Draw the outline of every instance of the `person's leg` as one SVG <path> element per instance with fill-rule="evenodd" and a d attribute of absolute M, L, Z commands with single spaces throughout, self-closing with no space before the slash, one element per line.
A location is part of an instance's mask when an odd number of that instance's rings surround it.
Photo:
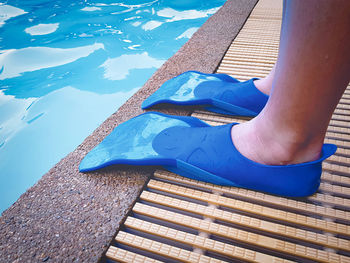
<path fill-rule="evenodd" d="M 254 83 L 255 87 L 262 92 L 267 95 L 270 95 L 275 74 L 276 64 L 275 64 L 267 76 L 263 78 L 255 80 Z M 286 6 L 284 3 L 282 13 L 282 17 L 286 16 L 285 15 L 285 12 Z"/>
<path fill-rule="evenodd" d="M 248 123 L 232 126 L 232 140 L 237 149 L 246 157 L 256 162 L 274 165 L 307 162 L 318 158 L 322 147 L 326 130 L 333 112 L 340 98 L 350 79 L 350 1 L 346 0 L 331 1 L 327 0 L 292 0 L 284 2 L 285 10 L 282 23 L 280 47 L 276 68 L 273 78 L 271 94 L 268 103 L 260 114 Z"/>

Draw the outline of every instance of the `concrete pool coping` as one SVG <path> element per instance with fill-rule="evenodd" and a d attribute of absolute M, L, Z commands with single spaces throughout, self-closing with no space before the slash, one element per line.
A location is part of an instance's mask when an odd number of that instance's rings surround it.
<path fill-rule="evenodd" d="M 258 0 L 228 0 L 222 8 L 210 18 L 206 22 L 181 49 L 158 69 L 142 88 L 102 124 L 71 153 L 66 156 L 15 202 L 11 207 L 4 211 L 0 219 L 0 262 L 64 262 L 81 261 L 96 262 L 102 257 L 110 242 L 144 186 L 156 167 L 113 167 L 86 174 L 78 173 L 78 166 L 83 157 L 119 124 L 143 112 L 140 107 L 142 101 L 155 91 L 166 80 L 188 70 L 196 70 L 208 73 L 214 72 L 232 41 L 238 33 Z M 156 110 L 172 114 L 187 115 L 191 112 L 190 108 L 175 107 L 167 108 L 163 107 Z"/>

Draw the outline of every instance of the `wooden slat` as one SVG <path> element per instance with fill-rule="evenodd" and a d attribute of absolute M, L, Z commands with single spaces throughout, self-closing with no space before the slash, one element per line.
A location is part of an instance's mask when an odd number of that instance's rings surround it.
<path fill-rule="evenodd" d="M 336 196 L 332 195 L 335 193 L 320 193 L 318 192 L 313 195 L 308 197 L 308 200 L 316 202 L 323 206 L 325 205 L 327 206 L 331 206 L 346 207 L 347 211 L 349 209 L 350 205 L 350 199 Z"/>
<path fill-rule="evenodd" d="M 187 250 L 172 246 L 152 240 L 131 234 L 123 231 L 119 231 L 115 239 L 117 242 L 133 247 L 144 250 L 163 256 L 184 262 L 203 262 L 214 263 L 225 262 L 220 260 L 196 253 Z"/>
<path fill-rule="evenodd" d="M 347 165 L 349 162 L 349 157 L 334 155 L 330 156 L 326 161 L 327 162 L 335 163 L 339 163 L 340 166 L 349 166 Z"/>
<path fill-rule="evenodd" d="M 270 72 L 270 69 L 244 69 L 244 72 L 247 73 L 253 72 L 254 74 L 258 76 L 259 74 L 265 76 Z M 219 69 L 222 71 L 231 72 L 235 73 L 236 72 L 241 72 L 243 71 L 242 67 L 229 67 L 223 66 Z"/>
<path fill-rule="evenodd" d="M 341 174 L 345 174 L 349 175 L 350 170 L 349 167 L 343 166 L 336 164 L 325 161 L 324 161 L 322 165 L 324 170 L 325 169 L 329 171 L 331 171 L 335 173 Z M 338 191 L 341 192 L 342 192 L 342 190 Z"/>
<path fill-rule="evenodd" d="M 142 220 L 131 217 L 128 217 L 125 223 L 125 226 L 141 231 L 167 239 L 172 240 L 196 247 L 205 250 L 210 251 L 227 256 L 229 257 L 251 262 L 274 262 L 279 259 L 275 257 L 250 250 L 227 244 L 223 242 L 217 241 L 201 236 L 181 231 L 164 226 L 152 223 Z M 143 207 L 135 207 L 134 211 L 144 211 L 145 206 Z M 285 263 L 290 261 L 284 260 Z"/>
<path fill-rule="evenodd" d="M 319 189 L 323 191 L 325 191 L 342 195 L 346 195 L 350 196 L 350 188 L 337 185 L 335 185 L 327 183 L 323 183 L 321 182 Z M 348 219 L 347 215 L 346 218 L 344 217 L 343 219 Z"/>
<path fill-rule="evenodd" d="M 244 47 L 235 47 L 230 49 L 226 52 L 229 54 L 236 55 L 234 54 L 239 54 L 244 52 L 247 55 L 258 55 L 266 57 L 272 59 L 276 59 L 278 54 L 277 52 L 263 51 L 258 49 L 254 50 L 248 48 L 250 47 L 242 48 Z M 249 50 L 249 52 L 246 51 Z"/>
<path fill-rule="evenodd" d="M 235 40 L 235 42 L 244 42 L 251 43 L 249 42 L 256 43 L 266 43 L 272 45 L 278 45 L 279 43 L 279 39 L 276 40 L 274 37 L 257 37 L 249 36 L 251 37 L 245 36 L 237 36 Z M 224 59 L 226 56 L 225 54 L 225 56 Z"/>
<path fill-rule="evenodd" d="M 335 182 L 342 184 L 345 184 L 350 186 L 350 177 L 340 176 L 338 175 L 332 174 L 326 171 L 324 171 L 322 175 L 322 177 L 323 179 L 328 181 Z"/>
<path fill-rule="evenodd" d="M 336 210 L 329 207 L 325 207 L 307 202 L 309 200 L 315 201 L 326 204 L 342 206 L 347 206 L 349 203 L 349 199 L 341 198 L 337 198 L 333 196 L 318 193 L 310 197 L 304 198 L 305 201 L 297 201 L 293 199 L 271 195 L 246 189 L 234 187 L 221 186 L 203 182 L 201 182 L 187 178 L 168 172 L 159 170 L 155 172 L 154 177 L 157 178 L 169 180 L 174 182 L 183 183 L 194 186 L 198 186 L 212 191 L 225 193 L 239 198 L 243 198 L 257 202 L 262 202 L 268 204 L 277 205 L 283 208 L 289 208 L 294 210 L 321 216 L 333 218 L 346 219 L 350 220 L 349 216 L 349 212 L 345 212 L 341 210 Z M 328 186 L 329 184 L 322 183 L 320 188 L 326 189 L 325 185 Z"/>
<path fill-rule="evenodd" d="M 334 233 L 350 235 L 350 226 L 342 224 L 327 221 L 303 215 L 286 211 L 255 204 L 239 200 L 237 200 L 205 192 L 158 181 L 151 179 L 148 184 L 148 187 L 154 189 L 194 199 L 221 206 L 248 212 L 254 211 L 255 214 L 269 218 L 271 218 L 305 226 L 322 230 Z"/>
<path fill-rule="evenodd" d="M 231 50 L 235 48 L 233 47 L 241 48 L 245 48 L 249 47 L 252 50 L 261 50 L 263 47 L 265 51 L 266 50 L 265 47 L 268 47 L 269 50 L 274 52 L 278 52 L 278 46 L 270 45 L 255 43 L 244 43 L 236 42 L 234 46 L 233 45 Z"/>
<path fill-rule="evenodd" d="M 281 22 L 272 20 L 263 24 L 260 22 L 263 22 L 259 19 L 247 21 L 244 28 L 245 31 L 256 30 L 261 30 L 259 31 L 264 32 L 268 29 L 269 33 L 279 34 L 280 32 Z M 232 44 L 236 44 L 236 41 L 232 43 Z"/>
<path fill-rule="evenodd" d="M 350 127 L 350 123 L 346 121 L 335 120 L 331 119 L 329 125 L 333 126 L 337 126 L 347 128 L 349 129 Z"/>
<path fill-rule="evenodd" d="M 270 67 L 274 65 L 275 63 L 275 61 L 271 59 L 271 60 L 266 59 L 256 58 L 253 60 L 252 61 L 249 57 L 236 55 L 231 55 L 233 56 L 228 56 L 222 61 L 225 63 L 230 63 L 235 62 L 233 63 L 239 64 L 239 63 L 248 65 L 249 64 L 257 65 L 265 64 L 267 65 L 268 63 Z"/>
<path fill-rule="evenodd" d="M 333 133 L 332 129 L 328 129 L 326 136 L 327 136 L 334 139 L 335 140 L 339 140 L 339 142 L 343 142 L 344 147 L 345 146 L 348 146 L 350 149 L 350 134 L 345 134 L 334 132 Z"/>
<path fill-rule="evenodd" d="M 347 134 L 343 134 L 339 132 L 334 132 L 335 127 L 329 127 L 328 131 L 327 129 L 326 138 L 327 138 L 334 141 L 337 146 L 343 148 L 350 149 L 350 142 L 348 139 L 349 135 Z"/>
<path fill-rule="evenodd" d="M 253 65 L 257 67 L 261 66 L 259 65 L 264 65 L 264 67 L 271 69 L 273 67 L 274 63 L 272 63 L 267 66 L 266 65 L 268 64 L 261 62 L 250 62 L 240 61 L 236 60 L 235 63 L 238 66 L 236 67 L 243 66 L 247 66 L 245 65 L 249 66 Z M 230 62 L 231 63 L 232 62 L 223 61 L 223 66 L 226 62 L 227 64 L 228 66 Z M 339 115 L 342 116 L 344 115 Z"/>
<path fill-rule="evenodd" d="M 223 68 L 224 69 L 219 69 L 221 70 L 217 72 L 219 73 L 228 74 L 228 75 L 237 76 L 234 78 L 240 79 L 239 76 L 240 74 L 241 76 L 243 72 L 245 75 L 243 76 L 247 76 L 247 79 L 250 79 L 254 77 L 261 78 L 265 77 L 267 74 L 262 72 L 258 73 L 257 72 L 251 73 L 243 71 L 235 70 L 230 70 Z"/>
<path fill-rule="evenodd" d="M 272 65 L 266 66 L 266 64 L 264 65 L 253 64 L 254 65 L 254 69 L 252 69 L 252 64 L 249 65 L 245 65 L 238 63 L 237 62 L 235 66 L 231 66 L 230 63 L 226 63 L 224 61 L 221 65 L 221 69 L 233 69 L 231 70 L 238 69 L 247 69 L 247 71 L 253 70 L 257 70 L 258 69 L 262 72 L 266 71 L 268 73 L 271 69 L 274 66 Z"/>
<path fill-rule="evenodd" d="M 228 54 L 233 53 L 234 53 L 237 51 L 245 51 L 243 52 L 249 55 L 250 54 L 257 53 L 261 56 L 262 55 L 269 57 L 276 57 L 278 54 L 278 48 L 272 47 L 268 48 L 268 49 L 261 46 L 245 45 L 238 44 L 234 44 L 232 45 L 231 45 L 227 52 Z"/>
<path fill-rule="evenodd" d="M 335 155 L 333 155 L 331 156 L 326 160 L 324 162 L 328 163 L 337 164 L 345 169 L 347 168 L 348 170 L 347 174 L 348 172 L 350 175 L 350 167 L 347 166 L 349 165 L 347 161 L 350 158 L 348 157 L 341 156 Z"/>
<path fill-rule="evenodd" d="M 277 32 L 267 32 L 265 28 L 265 30 L 259 29 L 246 28 L 242 28 L 240 32 L 248 36 L 260 35 L 262 37 L 268 37 L 275 38 L 279 36 L 279 33 Z M 233 44 L 234 46 L 234 41 Z"/>
<path fill-rule="evenodd" d="M 333 236 L 318 233 L 280 224 L 267 221 L 248 216 L 226 211 L 213 207 L 206 206 L 175 198 L 159 194 L 146 191 L 143 191 L 139 199 L 165 206 L 183 210 L 189 212 L 198 214 L 206 217 L 220 220 L 246 227 L 275 234 L 279 236 L 283 236 L 296 239 L 326 247 L 337 249 L 342 249 L 346 251 L 350 251 L 350 242 L 349 240 L 337 238 Z"/>
<path fill-rule="evenodd" d="M 279 46 L 278 42 L 274 43 L 271 43 L 271 41 L 266 41 L 264 42 L 260 41 L 244 40 L 236 39 L 235 41 L 235 45 L 238 46 L 245 46 L 243 47 L 250 46 L 267 47 L 276 49 L 277 47 L 277 50 Z"/>
<path fill-rule="evenodd" d="M 146 263 L 162 263 L 162 261 L 157 260 L 147 257 L 119 248 L 113 246 L 109 246 L 108 251 L 107 250 L 106 255 L 109 259 L 125 263 L 135 262 L 135 263 L 139 262 Z"/>
<path fill-rule="evenodd" d="M 219 236 L 259 246 L 281 252 L 302 257 L 316 260 L 320 262 L 337 262 L 350 260 L 350 258 L 333 253 L 299 245 L 293 243 L 272 238 L 252 233 L 242 230 L 212 222 L 185 215 L 139 203 L 136 203 L 133 209 L 134 212 L 138 213 L 173 223 L 185 226 L 209 233 L 214 233 Z"/>
<path fill-rule="evenodd" d="M 340 104 L 338 104 L 336 108 L 337 109 L 346 110 L 346 111 L 350 110 L 350 106 L 349 108 L 348 105 Z"/>

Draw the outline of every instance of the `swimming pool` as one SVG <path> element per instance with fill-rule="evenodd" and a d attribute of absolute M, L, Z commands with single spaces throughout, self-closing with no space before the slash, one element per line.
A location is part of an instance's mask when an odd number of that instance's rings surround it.
<path fill-rule="evenodd" d="M 58 161 L 74 149 L 96 128 L 142 86 L 153 73 L 158 68 L 184 44 L 193 33 L 225 2 L 224 0 L 206 1 L 193 0 L 141 1 L 132 0 L 118 1 L 75 1 L 71 0 L 55 1 L 31 0 L 24 1 L 15 0 L 0 3 L 0 213 L 7 208 L 27 189 L 31 186 Z"/>

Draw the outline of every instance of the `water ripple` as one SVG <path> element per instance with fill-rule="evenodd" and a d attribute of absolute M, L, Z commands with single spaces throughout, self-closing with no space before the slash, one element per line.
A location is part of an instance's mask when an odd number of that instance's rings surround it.
<path fill-rule="evenodd" d="M 20 49 L 4 50 L 0 55 L 0 67 L 3 67 L 2 73 L 0 75 L 0 80 L 16 77 L 20 76 L 22 73 L 34 71 L 46 68 L 54 67 L 67 64 L 75 61 L 83 57 L 89 56 L 90 54 L 99 49 L 103 49 L 104 45 L 100 43 L 94 43 L 96 44 L 80 47 L 63 49 L 63 48 L 35 47 L 31 47 Z"/>

